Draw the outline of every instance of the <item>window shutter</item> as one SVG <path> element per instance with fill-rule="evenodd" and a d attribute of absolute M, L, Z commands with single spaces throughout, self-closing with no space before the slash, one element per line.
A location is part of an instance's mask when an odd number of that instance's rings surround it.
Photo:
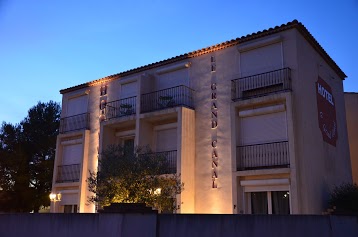
<path fill-rule="evenodd" d="M 157 131 L 157 135 L 156 142 L 157 152 L 166 151 L 176 150 L 177 148 L 177 129 L 175 128 L 171 129 L 159 130 Z"/>
<path fill-rule="evenodd" d="M 287 124 L 286 113 L 284 110 L 283 112 L 273 113 L 256 116 L 240 118 L 240 137 L 241 145 L 245 145 L 258 144 L 281 141 L 288 141 L 287 130 Z"/>
<path fill-rule="evenodd" d="M 189 82 L 188 77 L 188 71 L 187 69 L 184 69 L 180 70 L 174 71 L 167 73 L 166 73 L 159 75 L 158 76 L 156 79 L 156 83 L 155 88 L 158 90 L 165 89 L 181 85 L 186 85 L 187 87 Z"/>
<path fill-rule="evenodd" d="M 64 193 L 66 194 L 62 194 L 61 199 L 61 205 L 77 205 L 78 195 L 77 193 Z"/>
<path fill-rule="evenodd" d="M 132 82 L 130 83 L 123 84 L 121 85 L 121 89 L 120 98 L 122 99 L 131 97 L 136 96 L 137 87 L 137 83 L 136 82 Z"/>
<path fill-rule="evenodd" d="M 88 98 L 86 94 L 85 96 L 81 96 L 73 98 L 68 100 L 67 107 L 67 116 L 71 116 L 80 114 L 88 112 L 87 111 L 87 105 L 88 103 L 87 98 Z"/>
<path fill-rule="evenodd" d="M 240 56 L 241 76 L 247 76 L 256 74 L 282 68 L 283 67 L 282 56 L 282 52 L 281 43 L 277 43 L 269 45 L 247 51 L 241 53 Z"/>
<path fill-rule="evenodd" d="M 72 145 L 65 145 L 63 148 L 63 156 L 62 165 L 80 164 L 82 160 L 82 144 L 76 144 Z"/>

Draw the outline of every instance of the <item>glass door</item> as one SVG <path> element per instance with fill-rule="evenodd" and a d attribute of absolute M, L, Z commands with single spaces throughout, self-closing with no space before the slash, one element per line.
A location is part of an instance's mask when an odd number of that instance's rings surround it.
<path fill-rule="evenodd" d="M 253 214 L 269 214 L 290 215 L 290 210 L 289 191 L 268 191 L 266 192 L 251 192 L 247 193 L 247 201 L 248 213 Z"/>
<path fill-rule="evenodd" d="M 267 196 L 267 192 L 252 192 L 251 195 L 251 214 L 268 214 L 268 207 Z"/>

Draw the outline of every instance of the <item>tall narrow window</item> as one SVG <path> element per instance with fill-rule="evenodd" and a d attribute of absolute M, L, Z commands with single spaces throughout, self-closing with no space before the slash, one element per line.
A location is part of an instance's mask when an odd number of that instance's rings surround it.
<path fill-rule="evenodd" d="M 134 150 L 134 138 L 128 138 L 130 139 L 125 139 L 123 140 L 123 144 L 124 152 L 128 154 L 133 154 Z"/>
<path fill-rule="evenodd" d="M 254 214 L 268 214 L 268 207 L 267 196 L 267 192 L 255 192 L 251 193 L 251 213 Z"/>
<path fill-rule="evenodd" d="M 289 197 L 289 192 L 285 191 L 273 191 L 272 193 L 271 191 L 272 205 L 272 214 L 282 214 L 286 215 L 290 214 Z"/>

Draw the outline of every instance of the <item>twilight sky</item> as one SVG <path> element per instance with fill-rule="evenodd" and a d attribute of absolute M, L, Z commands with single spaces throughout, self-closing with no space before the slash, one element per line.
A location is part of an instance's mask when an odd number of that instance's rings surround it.
<path fill-rule="evenodd" d="M 358 55 L 358 0 L 331 1 L 323 0 L 307 0 L 291 1 L 275 0 L 269 1 L 219 0 L 101 0 L 38 0 L 34 1 L 18 0 L 0 0 L 0 76 L 2 92 L 0 96 L 0 122 L 19 123 L 27 114 L 27 110 L 39 101 L 46 102 L 50 100 L 61 102 L 59 90 L 93 80 L 209 46 L 282 24 L 296 19 L 303 23 L 326 51 L 348 76 L 344 83 L 344 90 L 350 92 L 358 92 L 358 60 L 354 56 Z"/>

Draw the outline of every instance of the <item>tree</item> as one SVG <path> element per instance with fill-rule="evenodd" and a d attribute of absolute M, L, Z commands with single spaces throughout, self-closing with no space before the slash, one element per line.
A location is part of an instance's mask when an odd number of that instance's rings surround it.
<path fill-rule="evenodd" d="M 4 122 L 0 129 L 0 207 L 0 211 L 25 212 L 33 211 L 37 212 L 41 206 L 48 206 L 50 203 L 48 196 L 51 190 L 53 168 L 55 155 L 56 139 L 59 130 L 60 112 L 60 105 L 52 101 L 45 103 L 40 102 L 29 110 L 26 118 L 18 124 L 14 125 Z"/>
<path fill-rule="evenodd" d="M 341 185 L 334 188 L 330 195 L 329 202 L 329 206 L 334 210 L 332 214 L 353 214 L 358 215 L 358 184 L 346 183 L 341 184 Z"/>
<path fill-rule="evenodd" d="M 31 189 L 28 180 L 30 179 L 28 171 L 28 160 L 25 154 L 26 154 L 25 147 L 23 143 L 22 130 L 21 125 L 17 124 L 15 125 L 3 123 L 0 132 L 0 179 L 1 195 L 0 204 L 1 211 L 10 211 L 27 212 L 31 211 L 31 207 L 25 202 L 31 198 Z"/>
<path fill-rule="evenodd" d="M 137 148 L 134 152 L 117 145 L 111 145 L 103 152 L 99 161 L 99 171 L 95 172 L 90 171 L 90 176 L 87 180 L 89 190 L 94 194 L 88 197 L 89 203 L 98 203 L 101 207 L 109 205 L 112 203 L 144 203 L 148 206 L 153 207 L 161 212 L 166 211 L 172 212 L 177 209 L 175 199 L 176 195 L 181 193 L 184 185 L 180 180 L 180 176 L 176 174 L 166 174 L 169 169 L 168 163 L 165 157 L 156 155 L 147 148 Z"/>

